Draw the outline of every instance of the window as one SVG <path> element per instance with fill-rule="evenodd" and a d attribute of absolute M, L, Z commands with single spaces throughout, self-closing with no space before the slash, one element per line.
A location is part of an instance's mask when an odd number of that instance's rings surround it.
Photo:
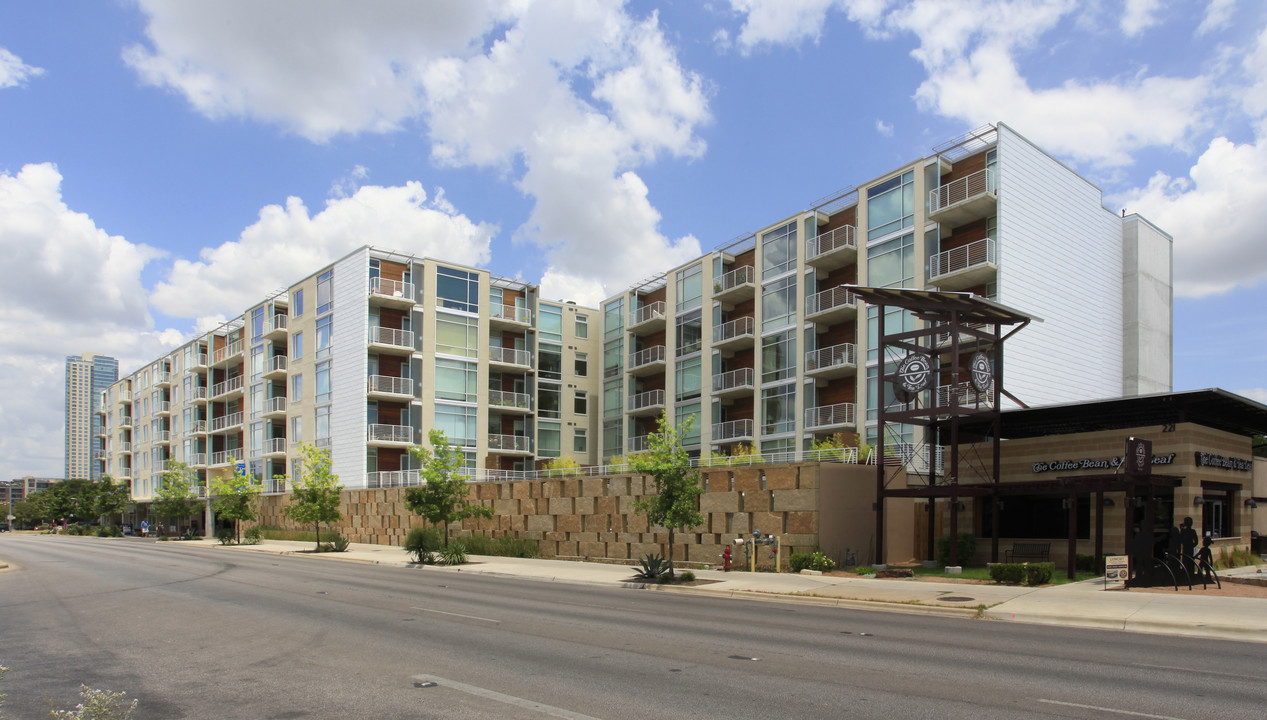
<path fill-rule="evenodd" d="M 304 309 L 304 293 L 303 289 L 297 289 L 292 295 L 292 317 L 299 317 L 303 315 Z"/>
<path fill-rule="evenodd" d="M 575 391 L 574 400 L 574 413 L 578 415 L 586 415 L 588 412 L 588 400 L 587 391 Z"/>
<path fill-rule="evenodd" d="M 605 417 L 618 417 L 623 413 L 622 392 L 624 382 L 620 379 L 606 381 L 604 384 L 603 405 Z"/>
<path fill-rule="evenodd" d="M 264 448 L 264 424 L 261 422 L 253 422 L 250 427 L 250 436 L 251 440 L 250 451 L 251 455 L 257 455 L 262 453 Z"/>
<path fill-rule="evenodd" d="M 319 403 L 329 401 L 331 396 L 330 362 L 326 362 L 318 363 L 316 367 L 316 378 L 315 401 Z"/>
<path fill-rule="evenodd" d="M 618 339 L 622 337 L 623 327 L 623 299 L 618 299 L 607 303 L 604 307 L 603 325 L 604 335 L 604 340 Z"/>
<path fill-rule="evenodd" d="M 442 308 L 472 313 L 478 313 L 478 292 L 479 282 L 477 273 L 441 266 L 437 266 L 437 284 L 436 291 L 438 306 Z"/>
<path fill-rule="evenodd" d="M 332 310 L 332 279 L 333 271 L 329 270 L 319 275 L 317 282 L 317 314 L 320 315 L 328 312 Z"/>
<path fill-rule="evenodd" d="M 257 379 L 262 375 L 265 369 L 265 350 L 263 346 L 252 347 L 251 354 L 250 367 L 252 379 Z"/>
<path fill-rule="evenodd" d="M 790 276 L 763 286 L 762 294 L 762 331 L 788 326 L 796 322 L 796 276 Z"/>
<path fill-rule="evenodd" d="M 538 308 L 538 329 L 541 339 L 561 343 L 562 339 L 562 307 L 541 303 Z"/>
<path fill-rule="evenodd" d="M 702 283 L 703 267 L 701 262 L 676 273 L 677 312 L 701 307 L 702 303 L 703 287 Z"/>
<path fill-rule="evenodd" d="M 295 360 L 300 360 L 303 356 L 303 332 L 296 332 L 291 339 L 291 358 Z"/>
<path fill-rule="evenodd" d="M 693 358 L 677 362 L 675 374 L 676 399 L 679 401 L 701 397 L 701 358 L 697 356 Z"/>
<path fill-rule="evenodd" d="M 574 431 L 573 451 L 579 453 L 584 453 L 588 452 L 587 447 L 587 430 L 583 428 L 576 428 Z"/>
<path fill-rule="evenodd" d="M 302 400 L 303 396 L 303 378 L 302 374 L 297 374 L 291 377 L 291 393 L 290 402 L 298 402 Z"/>
<path fill-rule="evenodd" d="M 560 346 L 546 345 L 542 343 L 539 347 L 539 363 L 538 368 L 541 379 L 561 380 L 562 376 L 562 350 Z"/>
<path fill-rule="evenodd" d="M 762 434 L 774 434 L 792 432 L 795 427 L 795 384 L 787 384 L 780 386 L 766 389 L 762 391 Z"/>
<path fill-rule="evenodd" d="M 468 402 L 477 402 L 477 393 L 478 369 L 476 364 L 455 360 L 441 359 L 437 358 L 435 362 L 436 384 L 435 390 L 437 398 L 441 399 Z"/>
<path fill-rule="evenodd" d="M 444 432 L 447 440 L 454 445 L 472 447 L 477 445 L 476 415 L 477 409 L 473 407 L 459 406 L 437 403 L 435 407 L 435 427 Z"/>
<path fill-rule="evenodd" d="M 795 222 L 791 222 L 780 228 L 770 232 L 762 236 L 763 279 L 772 277 L 795 269 L 796 263 L 796 251 L 797 235 Z"/>
<path fill-rule="evenodd" d="M 576 353 L 574 360 L 574 374 L 578 377 L 587 377 L 588 367 L 587 353 Z"/>
<path fill-rule="evenodd" d="M 680 357 L 700 350 L 702 346 L 702 329 L 701 310 L 696 309 L 678 316 L 676 326 L 676 355 Z"/>
<path fill-rule="evenodd" d="M 584 339 L 588 338 L 588 316 L 583 314 L 578 313 L 575 318 L 574 334 L 577 339 Z"/>
<path fill-rule="evenodd" d="M 904 235 L 868 248 L 867 255 L 867 272 L 868 284 L 873 287 L 914 287 L 915 258 L 913 234 Z"/>
<path fill-rule="evenodd" d="M 681 430 L 687 422 L 691 421 L 690 427 L 680 434 L 679 438 L 682 446 L 699 445 L 701 437 L 701 425 L 699 418 L 701 405 L 698 401 L 693 403 L 680 404 L 675 407 L 675 425 Z"/>
<path fill-rule="evenodd" d="M 868 189 L 867 209 L 868 219 L 868 240 L 875 239 L 913 225 L 915 204 L 914 191 L 914 171 L 909 171 Z"/>
<path fill-rule="evenodd" d="M 761 378 L 762 384 L 788 379 L 794 377 L 796 364 L 796 344 L 795 331 L 787 331 L 762 338 Z"/>
<path fill-rule="evenodd" d="M 319 359 L 329 356 L 332 334 L 332 316 L 326 316 L 319 319 L 316 324 L 316 357 Z"/>
<path fill-rule="evenodd" d="M 561 391 L 559 385 L 541 384 L 538 389 L 538 415 L 543 418 L 560 419 Z"/>
<path fill-rule="evenodd" d="M 289 439 L 290 443 L 296 445 L 303 442 L 302 425 L 302 416 L 293 416 L 291 419 L 291 429 Z"/>
<path fill-rule="evenodd" d="M 618 338 L 605 343 L 603 359 L 604 377 L 609 378 L 620 375 L 623 365 L 623 339 Z"/>
<path fill-rule="evenodd" d="M 436 313 L 436 352 L 468 358 L 478 358 L 478 319 L 458 316 L 441 313 Z"/>
<path fill-rule="evenodd" d="M 253 310 L 251 315 L 252 333 L 252 337 L 253 341 L 258 341 L 262 338 L 264 329 L 264 308 L 260 307 Z"/>
<path fill-rule="evenodd" d="M 541 423 L 538 428 L 538 455 L 545 457 L 558 457 L 561 453 L 561 427 L 556 423 Z"/>
<path fill-rule="evenodd" d="M 316 408 L 316 426 L 315 431 L 317 440 L 328 440 L 330 437 L 330 421 L 331 407 L 328 405 Z"/>

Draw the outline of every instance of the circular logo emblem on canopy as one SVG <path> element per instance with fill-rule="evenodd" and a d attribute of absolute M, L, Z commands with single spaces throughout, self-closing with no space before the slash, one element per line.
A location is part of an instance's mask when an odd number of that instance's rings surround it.
<path fill-rule="evenodd" d="M 992 384 L 992 378 L 993 372 L 990 360 L 986 354 L 982 352 L 977 352 L 972 357 L 970 363 L 971 379 L 971 383 L 975 390 L 981 393 L 987 392 Z"/>
<path fill-rule="evenodd" d="M 898 365 L 895 381 L 900 389 L 910 394 L 917 393 L 925 389 L 930 385 L 932 377 L 932 369 L 930 359 L 927 355 L 919 353 L 909 353 Z"/>

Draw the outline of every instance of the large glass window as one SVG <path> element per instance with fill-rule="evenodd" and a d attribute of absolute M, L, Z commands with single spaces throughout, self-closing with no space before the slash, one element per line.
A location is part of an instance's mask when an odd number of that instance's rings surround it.
<path fill-rule="evenodd" d="M 604 370 L 604 377 L 610 378 L 620 375 L 623 365 L 623 339 L 617 338 L 617 339 L 606 342 L 604 348 L 603 364 Z"/>
<path fill-rule="evenodd" d="M 762 358 L 761 363 L 762 383 L 774 382 L 791 378 L 795 375 L 796 359 L 796 338 L 794 329 L 767 336 L 762 339 Z"/>
<path fill-rule="evenodd" d="M 441 399 L 468 402 L 476 402 L 478 397 L 478 368 L 476 364 L 462 361 L 436 358 L 435 363 L 436 385 L 435 390 L 437 398 Z"/>
<path fill-rule="evenodd" d="M 262 346 L 252 347 L 250 363 L 251 377 L 254 379 L 259 378 L 263 373 L 265 369 L 265 348 Z"/>
<path fill-rule="evenodd" d="M 703 287 L 702 281 L 703 269 L 703 263 L 696 263 L 695 265 L 677 272 L 676 279 L 677 312 L 701 307 L 702 303 Z"/>
<path fill-rule="evenodd" d="M 262 339 L 264 328 L 264 315 L 265 311 L 262 306 L 253 310 L 251 318 L 252 334 L 253 341 L 258 341 Z"/>
<path fill-rule="evenodd" d="M 795 428 L 795 384 L 787 384 L 780 386 L 766 389 L 762 391 L 762 435 L 792 432 Z"/>
<path fill-rule="evenodd" d="M 683 360 L 677 362 L 675 374 L 676 397 L 677 401 L 701 397 L 701 357 L 697 356 L 692 358 Z"/>
<path fill-rule="evenodd" d="M 574 361 L 574 374 L 578 377 L 587 377 L 588 369 L 588 354 L 579 352 L 575 354 Z"/>
<path fill-rule="evenodd" d="M 539 322 L 538 327 L 541 339 L 562 343 L 562 307 L 541 303 L 538 309 Z"/>
<path fill-rule="evenodd" d="M 915 206 L 914 189 L 914 171 L 909 171 L 868 189 L 867 211 L 868 217 L 868 240 L 879 238 L 904 228 L 913 226 Z"/>
<path fill-rule="evenodd" d="M 575 338 L 584 339 L 588 338 L 588 315 L 578 313 L 575 318 L 574 331 Z"/>
<path fill-rule="evenodd" d="M 561 453 L 561 429 L 559 424 L 555 423 L 541 423 L 538 428 L 538 455 L 544 457 L 558 457 Z"/>
<path fill-rule="evenodd" d="M 548 384 L 543 383 L 538 386 L 538 413 L 539 417 L 556 419 L 560 419 L 561 393 L 560 385 Z"/>
<path fill-rule="evenodd" d="M 291 377 L 291 384 L 292 388 L 290 402 L 298 402 L 302 400 L 303 396 L 303 374 L 296 374 Z"/>
<path fill-rule="evenodd" d="M 478 312 L 478 273 L 470 272 L 442 266 L 438 266 L 436 294 L 439 307 L 473 313 Z"/>
<path fill-rule="evenodd" d="M 319 403 L 329 401 L 331 396 L 330 361 L 316 364 L 316 378 L 315 401 Z"/>
<path fill-rule="evenodd" d="M 577 390 L 574 394 L 574 414 L 580 415 L 584 415 L 588 414 L 588 393 L 585 391 Z"/>
<path fill-rule="evenodd" d="M 332 309 L 332 277 L 333 273 L 331 269 L 318 276 L 317 285 L 317 312 L 319 315 L 328 312 Z"/>
<path fill-rule="evenodd" d="M 436 313 L 436 352 L 462 357 L 473 358 L 478 357 L 478 319 L 443 313 Z"/>
<path fill-rule="evenodd" d="M 330 430 L 330 420 L 331 406 L 326 405 L 316 408 L 316 424 L 315 431 L 317 440 L 327 440 L 331 437 Z"/>
<path fill-rule="evenodd" d="M 539 349 L 539 361 L 538 368 L 541 379 L 549 380 L 562 380 L 562 347 L 555 345 L 540 344 Z"/>
<path fill-rule="evenodd" d="M 295 360 L 300 360 L 303 356 L 303 332 L 296 332 L 291 339 L 291 358 Z"/>
<path fill-rule="evenodd" d="M 782 274 L 794 269 L 796 265 L 796 256 L 797 234 L 795 222 L 791 222 L 762 236 L 762 252 L 763 262 L 762 277 L 767 278 Z"/>
<path fill-rule="evenodd" d="M 622 337 L 624 317 L 623 316 L 623 310 L 624 304 L 623 299 L 616 299 L 604 305 L 603 327 L 605 340 L 617 339 Z"/>
<path fill-rule="evenodd" d="M 574 428 L 574 434 L 573 451 L 579 453 L 587 453 L 587 430 L 584 428 Z"/>
<path fill-rule="evenodd" d="M 292 304 L 291 311 L 292 317 L 299 317 L 303 315 L 304 309 L 304 292 L 302 288 L 296 290 L 292 295 Z"/>
<path fill-rule="evenodd" d="M 694 310 L 683 314 L 677 318 L 676 331 L 676 353 L 678 357 L 699 351 L 702 347 L 702 310 Z"/>
<path fill-rule="evenodd" d="M 469 447 L 477 445 L 477 433 L 476 429 L 477 409 L 473 407 L 452 405 L 437 403 L 435 407 L 435 427 L 444 432 L 447 440 L 452 444 Z"/>
<path fill-rule="evenodd" d="M 701 405 L 698 401 L 692 403 L 680 404 L 675 407 L 675 424 L 680 430 L 690 418 L 695 418 L 688 429 L 678 437 L 683 446 L 699 445 L 701 437 L 701 424 L 699 418 Z"/>
<path fill-rule="evenodd" d="M 868 284 L 873 287 L 914 287 L 916 261 L 914 249 L 914 235 L 910 233 L 868 248 L 867 253 L 868 260 L 867 271 Z"/>
<path fill-rule="evenodd" d="M 790 325 L 796 323 L 796 278 L 794 275 L 773 282 L 764 286 L 762 290 L 762 330 L 765 331 Z"/>
<path fill-rule="evenodd" d="M 620 418 L 611 420 L 605 420 L 603 424 L 603 457 L 605 460 L 623 454 L 623 443 L 622 439 L 623 431 L 623 422 Z"/>
<path fill-rule="evenodd" d="M 329 355 L 332 336 L 332 316 L 326 316 L 318 319 L 316 325 L 316 357 L 320 359 Z"/>
<path fill-rule="evenodd" d="M 623 412 L 622 394 L 623 384 L 622 379 L 608 380 L 604 384 L 603 404 L 605 417 L 619 417 Z"/>

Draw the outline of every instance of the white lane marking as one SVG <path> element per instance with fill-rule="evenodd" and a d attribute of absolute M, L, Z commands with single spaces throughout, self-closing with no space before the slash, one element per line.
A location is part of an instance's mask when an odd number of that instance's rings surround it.
<path fill-rule="evenodd" d="M 1039 698 L 1038 702 L 1071 707 L 1107 712 L 1137 717 L 1150 718 L 1161 720 L 1185 720 L 1187 719 L 1168 716 L 1137 712 L 1084 704 L 1066 702 Z"/>
<path fill-rule="evenodd" d="M 446 679 L 432 675 L 423 674 L 413 676 L 414 681 L 431 682 L 469 694 L 514 706 L 531 710 L 547 715 L 568 720 L 599 720 L 598 718 L 514 696 L 508 695 L 487 689 Z"/>
<path fill-rule="evenodd" d="M 499 624 L 500 621 L 492 619 L 458 613 L 449 612 L 426 608 L 416 607 L 411 607 L 410 609 L 464 618 Z"/>

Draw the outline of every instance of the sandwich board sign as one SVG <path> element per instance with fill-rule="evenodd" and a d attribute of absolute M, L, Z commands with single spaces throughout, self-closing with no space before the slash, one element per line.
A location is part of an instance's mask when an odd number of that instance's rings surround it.
<path fill-rule="evenodd" d="M 1129 578 L 1129 556 L 1124 555 L 1120 556 L 1105 556 L 1105 589 L 1122 587 Z"/>

